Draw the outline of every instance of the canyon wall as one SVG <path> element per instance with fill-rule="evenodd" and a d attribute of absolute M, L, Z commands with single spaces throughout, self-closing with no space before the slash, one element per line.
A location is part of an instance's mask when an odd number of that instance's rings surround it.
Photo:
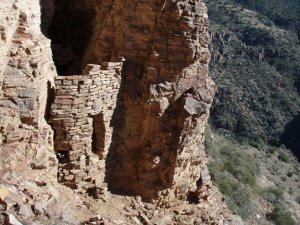
<path fill-rule="evenodd" d="M 93 197 L 99 198 L 103 195 L 118 194 L 128 196 L 140 196 L 144 201 L 154 203 L 155 207 L 185 207 L 196 206 L 192 210 L 196 214 L 193 218 L 183 212 L 182 217 L 188 225 L 196 221 L 211 223 L 225 221 L 224 217 L 230 220 L 231 216 L 211 182 L 207 167 L 208 162 L 203 143 L 204 139 L 203 135 L 216 87 L 208 74 L 208 65 L 210 58 L 207 25 L 207 11 L 203 2 L 199 0 L 190 1 L 154 0 L 149 1 L 127 0 L 90 0 L 86 1 L 48 0 L 7 0 L 0 4 L 0 55 L 0 147 L 0 182 L 14 181 L 16 185 L 28 180 L 34 180 L 39 185 L 47 187 L 47 182 L 51 182 L 60 191 L 62 187 L 58 182 L 71 188 L 76 193 L 86 193 Z M 69 194 L 70 199 L 75 198 L 75 194 Z M 56 204 L 60 204 L 60 200 L 56 198 Z M 60 208 L 55 205 L 54 211 Z M 181 220 L 174 216 L 173 220 Z"/>
<path fill-rule="evenodd" d="M 204 4 L 200 1 L 183 1 L 176 3 L 172 1 L 111 1 L 105 0 L 96 6 L 94 1 L 87 1 L 84 5 L 76 1 L 73 6 L 75 12 L 91 11 L 92 5 L 96 8 L 93 34 L 81 63 L 82 67 L 89 63 L 99 64 L 116 61 L 123 56 L 125 60 L 120 77 L 122 84 L 117 105 L 111 104 L 114 117 L 107 121 L 114 130 L 110 147 L 106 145 L 107 157 L 102 157 L 106 164 L 105 169 L 101 170 L 106 176 L 105 180 L 113 192 L 125 194 L 140 195 L 149 200 L 159 196 L 171 194 L 172 198 L 186 199 L 189 193 L 197 190 L 202 179 L 207 179 L 206 158 L 203 146 L 203 134 L 214 92 L 214 85 L 207 72 L 210 55 L 208 51 L 207 13 Z M 57 125 L 58 101 L 71 101 L 63 97 L 68 94 L 60 83 L 62 79 L 66 88 L 72 88 L 72 78 L 59 77 L 54 88 L 53 79 L 56 74 L 52 59 L 49 40 L 41 33 L 40 23 L 40 7 L 36 1 L 27 1 L 15 2 L 11 1 L 7 6 L 16 13 L 2 14 L 2 21 L 6 21 L 2 27 L 2 37 L 1 94 L 3 111 L 2 122 L 2 154 L 12 154 L 16 148 L 27 149 L 29 155 L 35 150 L 37 156 L 51 152 L 51 161 L 56 162 L 53 152 L 53 145 L 56 151 L 68 151 L 77 158 L 84 157 L 77 152 L 92 152 L 91 140 L 83 144 L 72 135 L 74 146 L 61 145 L 70 139 L 65 133 L 70 130 L 66 124 L 72 120 L 72 115 L 83 120 L 88 120 L 90 112 L 83 110 L 84 116 L 77 110 L 75 114 L 70 111 L 64 112 L 60 120 L 65 125 Z M 76 43 L 79 47 L 87 40 L 82 40 L 83 35 L 77 35 L 67 22 L 62 23 L 63 7 L 70 9 L 68 3 L 44 1 L 42 7 L 44 12 L 43 19 L 44 33 L 57 40 L 70 41 L 69 50 L 75 52 Z M 57 43 L 52 44 L 53 58 L 66 58 L 66 49 L 57 52 Z M 55 132 L 54 144 L 52 138 L 52 130 L 46 121 L 49 117 L 50 103 L 53 99 L 51 119 Z M 101 102 L 96 102 L 95 106 L 102 110 Z M 91 137 L 93 128 L 89 121 L 90 127 L 88 132 Z M 93 115 L 105 111 L 97 109 Z M 76 79 L 75 90 L 80 80 Z M 18 155 L 26 154 L 19 150 Z M 96 82 L 95 86 L 104 87 Z M 92 98 L 92 93 L 85 94 Z M 63 66 L 70 66 L 73 62 Z M 56 63 L 61 67 L 60 61 Z"/>
<path fill-rule="evenodd" d="M 51 95 L 54 85 L 53 79 L 56 74 L 55 67 L 52 60 L 52 54 L 50 46 L 50 42 L 40 31 L 40 8 L 39 1 L 34 0 L 20 1 L 12 1 L 7 1 L 1 2 L 0 13 L 1 29 L 0 48 L 0 143 L 0 179 L 14 179 L 18 176 L 21 181 L 32 168 L 38 168 L 43 169 L 44 175 L 55 177 L 57 170 L 57 161 L 53 149 L 53 131 L 46 121 L 49 114 Z"/>
<path fill-rule="evenodd" d="M 160 195 L 170 195 L 176 198 L 185 199 L 189 192 L 198 190 L 202 178 L 207 178 L 205 167 L 206 158 L 203 146 L 203 132 L 207 119 L 214 92 L 214 84 L 208 76 L 208 66 L 210 55 L 208 49 L 209 38 L 207 28 L 207 13 L 204 4 L 200 1 L 157 1 L 102 1 L 96 18 L 97 24 L 84 58 L 84 62 L 95 63 L 100 63 L 104 61 L 112 61 L 121 56 L 125 58 L 122 76 L 124 84 L 120 98 L 120 112 L 113 126 L 117 126 L 108 157 L 107 180 L 112 191 L 136 195 L 141 195 L 146 199 L 151 199 Z M 172 186 L 172 190 L 164 191 Z"/>

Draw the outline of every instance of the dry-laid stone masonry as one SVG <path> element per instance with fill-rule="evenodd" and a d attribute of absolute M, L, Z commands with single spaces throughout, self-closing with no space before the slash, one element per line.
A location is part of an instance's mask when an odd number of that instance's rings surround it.
<path fill-rule="evenodd" d="M 122 61 L 118 62 L 110 62 L 99 65 L 95 65 L 91 64 L 87 65 L 83 72 L 83 75 L 65 76 L 59 76 L 55 78 L 56 89 L 55 90 L 54 101 L 51 107 L 51 117 L 50 122 L 55 133 L 54 137 L 55 147 L 61 162 L 58 175 L 59 181 L 73 188 L 77 188 L 81 192 L 95 187 L 90 183 L 93 181 L 91 177 L 97 174 L 99 180 L 105 173 L 105 160 L 112 137 L 113 130 L 111 126 L 112 117 L 115 109 L 121 82 Z"/>

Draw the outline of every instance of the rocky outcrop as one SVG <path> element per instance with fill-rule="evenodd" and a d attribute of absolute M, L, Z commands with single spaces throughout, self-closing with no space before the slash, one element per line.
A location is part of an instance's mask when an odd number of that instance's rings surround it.
<path fill-rule="evenodd" d="M 210 55 L 208 49 L 207 15 L 205 5 L 200 1 L 183 1 L 179 2 L 167 1 L 163 3 L 159 1 L 103 1 L 96 20 L 102 23 L 95 27 L 94 34 L 85 55 L 84 62 L 100 63 L 104 61 L 113 61 L 122 55 L 125 59 L 123 75 L 124 85 L 121 99 L 122 105 L 121 120 L 115 125 L 118 126 L 108 160 L 114 162 L 108 164 L 107 180 L 111 189 L 116 192 L 138 195 L 142 195 L 146 199 L 152 199 L 160 195 L 171 195 L 171 199 L 176 198 L 183 200 L 187 198 L 189 192 L 196 191 L 199 187 L 201 174 L 206 162 L 202 136 L 208 115 L 214 92 L 214 85 L 207 73 L 208 64 Z"/>
<path fill-rule="evenodd" d="M 38 0 L 5 0 L 0 9 L 1 28 L 0 97 L 1 131 L 0 168 L 1 178 L 10 191 L 20 192 L 22 196 L 33 186 L 38 190 L 18 203 L 18 210 L 27 208 L 21 204 L 34 204 L 38 197 L 43 198 L 49 211 L 56 215 L 60 208 L 71 210 L 69 218 L 60 216 L 67 221 L 78 213 L 79 198 L 88 198 L 84 195 L 75 196 L 75 192 L 86 193 L 97 198 L 100 202 L 84 203 L 89 207 L 111 207 L 110 203 L 105 203 L 109 198 L 118 210 L 130 203 L 138 212 L 127 210 L 122 218 L 130 224 L 138 221 L 149 224 L 166 224 L 170 223 L 189 224 L 197 223 L 222 224 L 233 219 L 217 191 L 212 185 L 207 168 L 207 159 L 203 143 L 203 134 L 215 90 L 214 82 L 208 77 L 208 65 L 210 58 L 206 8 L 202 1 L 170 1 L 105 0 L 99 1 L 59 1 L 43 0 L 40 7 Z M 141 196 L 136 198 L 123 198 L 121 202 L 114 194 Z M 88 211 L 73 223 L 83 221 L 92 211 Z M 74 193 L 56 182 L 58 181 L 72 189 Z M 158 215 L 155 208 L 162 208 L 162 213 Z M 16 180 L 12 189 L 9 185 L 11 180 Z M 76 204 L 71 202 L 69 207 L 69 199 L 76 199 Z M 109 217 L 108 209 L 101 208 Z M 29 182 L 30 188 L 23 188 L 22 181 L 27 187 Z M 66 195 L 59 195 L 63 191 Z"/>
<path fill-rule="evenodd" d="M 52 59 L 52 55 L 50 47 L 50 42 L 40 31 L 40 6 L 38 1 L 31 0 L 29 1 L 3 1 L 0 8 L 1 34 L 0 46 L 1 50 L 0 81 L 0 125 L 1 129 L 0 138 L 1 142 L 0 155 L 0 177 L 4 178 L 8 172 L 12 172 L 10 175 L 14 174 L 19 177 L 25 177 L 30 168 L 43 168 L 46 174 L 56 175 L 57 161 L 53 151 L 53 134 L 52 130 L 46 121 L 49 108 L 49 101 L 51 97 L 51 91 L 54 85 L 53 80 L 56 73 Z"/>

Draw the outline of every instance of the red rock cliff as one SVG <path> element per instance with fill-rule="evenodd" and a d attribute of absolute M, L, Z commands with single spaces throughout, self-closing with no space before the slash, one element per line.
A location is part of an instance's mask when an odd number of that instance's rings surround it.
<path fill-rule="evenodd" d="M 214 93 L 214 84 L 208 76 L 208 66 L 210 55 L 208 50 L 209 38 L 207 28 L 207 16 L 206 7 L 202 1 L 102 1 L 96 21 L 102 21 L 96 26 L 88 48 L 85 53 L 84 62 L 100 63 L 104 61 L 113 61 L 121 56 L 125 58 L 122 75 L 123 87 L 120 93 L 118 115 L 113 124 L 117 127 L 107 162 L 107 180 L 112 190 L 123 193 L 137 194 L 149 199 L 161 195 L 171 194 L 181 199 L 186 198 L 189 192 L 199 188 L 196 183 L 201 183 L 201 177 L 207 177 L 206 170 L 202 168 L 206 160 L 203 145 L 203 132 L 209 113 L 209 109 Z M 165 192 L 168 187 L 173 190 Z"/>
<path fill-rule="evenodd" d="M 98 198 L 109 195 L 112 202 L 117 201 L 113 194 L 140 196 L 151 205 L 146 206 L 138 200 L 132 200 L 134 205 L 146 207 L 149 212 L 146 216 L 140 213 L 147 224 L 166 224 L 177 221 L 181 224 L 203 223 L 207 224 L 224 223 L 232 218 L 211 182 L 207 167 L 207 158 L 203 143 L 203 135 L 215 90 L 214 83 L 208 75 L 208 65 L 210 58 L 207 25 L 207 10 L 202 0 L 163 0 L 101 0 L 75 1 L 33 0 L 5 0 L 0 7 L 0 181 L 7 189 L 11 188 L 10 182 L 22 192 L 22 183 L 33 182 L 32 187 L 41 186 L 52 190 L 68 190 L 55 181 L 68 186 L 76 192 L 87 193 Z M 56 203 L 47 203 L 54 216 L 62 205 L 71 210 L 70 217 L 78 216 L 76 207 L 66 207 L 66 198 L 78 200 L 74 193 L 65 192 L 60 198 L 56 195 Z M 162 207 L 163 216 L 156 215 L 155 207 Z M 32 198 L 42 199 L 38 190 Z M 88 216 L 92 212 L 86 212 L 77 222 Z M 133 220 L 126 217 L 122 218 L 130 224 Z M 102 213 L 111 216 L 105 208 Z M 173 216 L 174 209 L 180 216 Z M 88 198 L 85 194 L 79 197 Z"/>

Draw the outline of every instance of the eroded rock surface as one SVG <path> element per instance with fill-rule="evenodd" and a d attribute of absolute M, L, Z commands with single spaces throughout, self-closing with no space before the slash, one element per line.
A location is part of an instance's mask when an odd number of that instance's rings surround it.
<path fill-rule="evenodd" d="M 9 200 L 9 196 L 0 200 L 9 219 L 15 213 L 24 221 L 38 220 L 41 225 L 50 219 L 55 224 L 63 223 L 77 224 L 81 223 L 130 224 L 242 224 L 227 209 L 218 192 L 212 185 L 207 168 L 207 159 L 203 143 L 203 134 L 215 90 L 214 84 L 207 74 L 210 55 L 208 49 L 207 14 L 204 2 L 197 0 L 167 1 L 109 0 L 68 1 L 41 0 L 5 0 L 0 5 L 0 142 L 0 175 L 1 186 L 17 197 Z M 92 217 L 96 210 L 101 216 Z M 115 194 L 123 195 L 136 197 L 123 197 Z M 117 214 L 120 220 L 114 219 Z"/>
<path fill-rule="evenodd" d="M 50 106 L 51 92 L 54 85 L 53 80 L 56 73 L 52 58 L 52 53 L 50 47 L 50 42 L 40 31 L 40 6 L 38 1 L 33 0 L 29 1 L 3 1 L 0 6 L 2 38 L 0 41 L 1 54 L 0 67 L 0 123 L 1 130 L 0 137 L 0 151 L 1 155 L 0 160 L 0 177 L 4 178 L 7 172 L 14 174 L 13 179 L 25 177 L 30 168 L 38 167 L 42 168 L 47 175 L 55 176 L 57 168 L 57 160 L 54 154 L 53 147 L 53 132 L 46 120 Z"/>
<path fill-rule="evenodd" d="M 161 195 L 171 194 L 171 198 L 186 199 L 188 192 L 197 190 L 197 184 L 206 161 L 204 150 L 202 144 L 202 135 L 208 115 L 214 92 L 214 85 L 207 73 L 208 64 L 210 56 L 208 49 L 207 15 L 205 5 L 200 1 L 182 1 L 178 2 L 168 1 L 103 1 L 95 21 L 103 21 L 100 25 L 96 27 L 88 49 L 85 54 L 85 62 L 100 63 L 104 61 L 112 61 L 118 57 L 123 56 L 125 60 L 123 71 L 124 88 L 121 99 L 122 105 L 121 117 L 116 134 L 113 138 L 113 144 L 108 160 L 112 161 L 107 177 L 110 188 L 116 192 L 142 195 L 146 199 L 151 199 Z"/>

